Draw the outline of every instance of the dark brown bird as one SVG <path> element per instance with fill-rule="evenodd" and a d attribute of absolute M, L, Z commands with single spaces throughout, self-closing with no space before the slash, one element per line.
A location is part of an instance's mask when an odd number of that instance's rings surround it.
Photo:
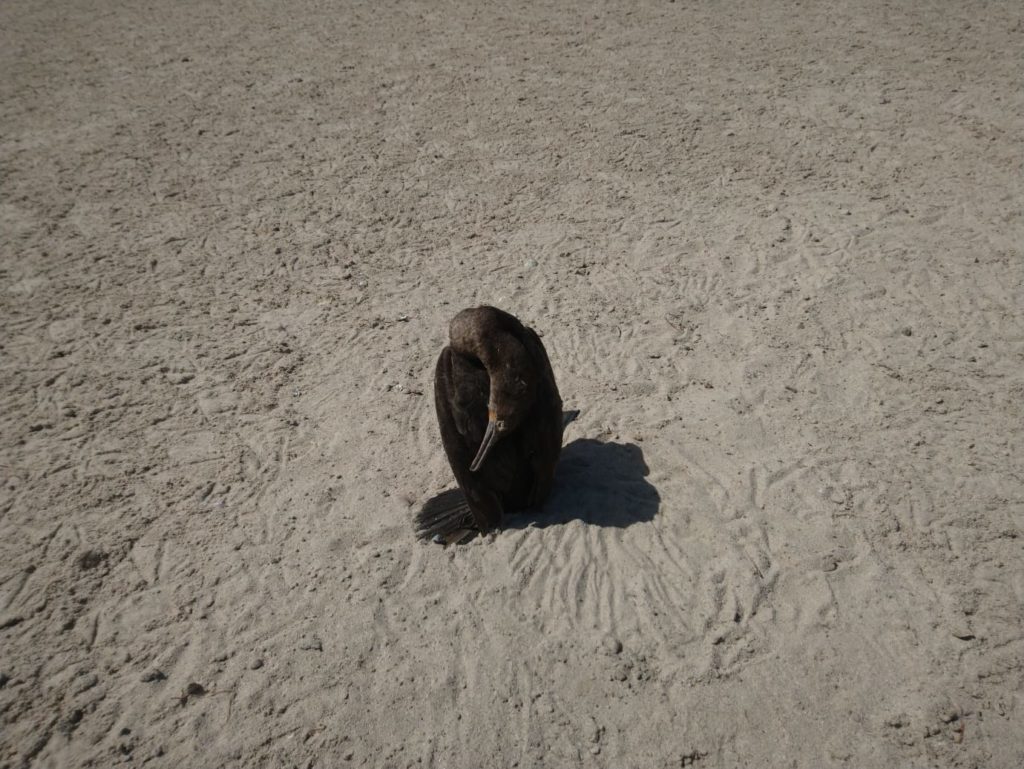
<path fill-rule="evenodd" d="M 435 402 L 443 445 L 459 487 L 430 500 L 417 515 L 418 536 L 447 542 L 459 542 L 473 531 L 486 532 L 501 526 L 504 513 L 538 507 L 550 492 L 562 443 L 563 429 L 562 403 L 545 348 L 537 334 L 513 316 L 494 307 L 484 306 L 460 311 L 449 326 L 450 343 L 439 356 L 435 372 Z"/>

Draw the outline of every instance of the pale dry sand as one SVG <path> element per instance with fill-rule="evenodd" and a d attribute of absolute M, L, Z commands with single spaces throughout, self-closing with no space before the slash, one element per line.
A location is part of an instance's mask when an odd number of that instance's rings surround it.
<path fill-rule="evenodd" d="M 0 378 L 0 576 L 0 767 L 69 767 L 1018 767 L 1024 765 L 1024 258 L 1023 6 L 1019 3 L 885 2 L 800 3 L 126 2 L 6 0 L 0 7 Z M 412 539 L 415 506 L 451 483 L 436 429 L 429 379 L 453 313 L 483 301 L 511 310 L 543 333 L 567 407 L 583 412 L 569 430 L 558 486 L 541 517 L 516 519 L 498 536 L 446 551 Z"/>

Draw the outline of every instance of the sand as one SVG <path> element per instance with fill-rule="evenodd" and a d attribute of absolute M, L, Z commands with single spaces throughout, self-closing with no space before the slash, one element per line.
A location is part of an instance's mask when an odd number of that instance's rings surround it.
<path fill-rule="evenodd" d="M 813 3 L 125 2 L 11 0 L 0 5 L 0 514 L 0 767 L 47 767 L 1018 767 L 1024 764 L 1024 175 L 1023 6 L 1017 3 Z M 508 309 L 543 334 L 567 408 L 575 408 L 554 493 L 541 514 L 512 518 L 502 533 L 448 550 L 413 540 L 416 506 L 452 483 L 433 416 L 431 373 L 454 313 L 482 302 Z"/>

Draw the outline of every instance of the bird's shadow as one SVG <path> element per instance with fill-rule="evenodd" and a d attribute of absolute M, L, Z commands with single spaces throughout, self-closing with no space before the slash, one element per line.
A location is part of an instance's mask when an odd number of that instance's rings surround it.
<path fill-rule="evenodd" d="M 656 488 L 645 479 L 649 472 L 640 446 L 579 438 L 563 448 L 558 465 L 553 489 L 541 510 L 529 510 L 505 516 L 504 529 L 519 529 L 563 524 L 576 520 L 599 527 L 624 528 L 633 524 L 653 520 L 659 510 L 660 496 Z"/>

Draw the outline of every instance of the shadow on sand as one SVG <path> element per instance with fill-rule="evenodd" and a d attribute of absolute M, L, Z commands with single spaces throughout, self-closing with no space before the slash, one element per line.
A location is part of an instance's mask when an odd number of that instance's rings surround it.
<path fill-rule="evenodd" d="M 635 523 L 651 521 L 659 511 L 660 497 L 655 487 L 645 479 L 649 472 L 641 448 L 634 444 L 624 444 L 586 439 L 578 439 L 563 448 L 556 472 L 554 488 L 540 511 L 526 511 L 506 516 L 503 529 L 518 529 L 556 525 L 578 520 L 593 526 L 623 528 Z"/>

